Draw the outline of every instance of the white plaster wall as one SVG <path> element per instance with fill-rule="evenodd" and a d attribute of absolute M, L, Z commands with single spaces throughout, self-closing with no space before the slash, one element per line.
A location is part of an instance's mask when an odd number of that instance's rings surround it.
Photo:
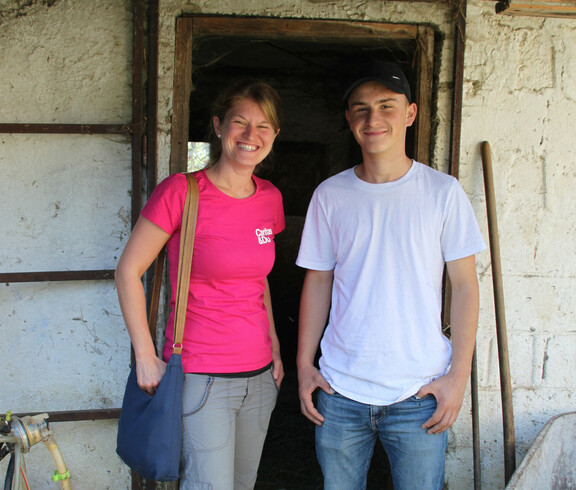
<path fill-rule="evenodd" d="M 123 187 L 131 182 L 131 147 L 125 137 L 121 136 L 4 134 L 0 136 L 0 163 L 2 170 L 0 201 L 3 217 L 0 223 L 3 250 L 0 256 L 0 272 L 114 269 L 125 239 L 130 229 L 130 209 L 129 188 Z"/>
<path fill-rule="evenodd" d="M 12 0 L 0 0 L 0 40 L 3 48 L 0 52 L 1 79 L 0 102 L 0 116 L 3 122 L 36 123 L 71 123 L 114 124 L 131 122 L 131 55 L 132 51 L 131 2 L 127 0 L 101 0 L 86 2 L 75 0 L 56 0 L 52 2 Z M 53 7 L 46 7 L 46 3 L 53 3 Z"/>
<path fill-rule="evenodd" d="M 0 272 L 17 272 L 113 269 L 130 230 L 131 144 L 126 136 L 0 134 Z M 60 123 L 125 124 L 131 122 L 131 74 L 132 26 L 131 1 L 99 0 L 88 2 L 57 0 L 53 2 L 0 1 L 0 122 L 5 123 Z M 0 284 L 0 329 L 2 341 L 2 369 L 0 395 L 0 410 L 29 413 L 120 407 L 130 359 L 129 339 L 121 317 L 113 281 L 80 281 Z M 131 487 L 128 471 L 115 454 L 116 421 L 106 421 L 50 424 L 71 473 L 72 488 L 117 489 Z M 55 488 L 50 478 L 56 466 L 41 443 L 27 457 L 31 488 Z M 7 459 L 0 464 L 0 474 L 4 475 Z"/>
<path fill-rule="evenodd" d="M 479 145 L 483 140 L 491 144 L 497 207 L 513 394 L 518 465 L 542 427 L 553 415 L 574 410 L 576 381 L 576 279 L 576 206 L 573 189 L 576 179 L 574 126 L 576 122 L 576 81 L 573 76 L 576 56 L 576 24 L 573 20 L 502 16 L 493 15 L 491 3 L 476 0 L 469 3 L 468 39 L 466 48 L 461 179 L 471 195 L 485 230 L 486 224 Z M 478 339 L 481 433 L 484 488 L 500 488 L 503 480 L 502 427 L 490 256 L 485 253 L 480 256 L 478 266 L 481 284 L 481 318 Z"/>

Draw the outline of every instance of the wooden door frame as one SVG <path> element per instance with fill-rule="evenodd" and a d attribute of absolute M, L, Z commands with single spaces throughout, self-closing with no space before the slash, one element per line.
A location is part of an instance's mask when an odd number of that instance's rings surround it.
<path fill-rule="evenodd" d="M 187 15 L 178 18 L 176 22 L 174 80 L 170 174 L 186 170 L 190 110 L 189 106 L 192 87 L 192 45 L 195 38 L 205 36 L 223 36 L 246 37 L 252 39 L 277 39 L 327 43 L 332 42 L 341 43 L 343 39 L 360 45 L 376 41 L 411 40 L 416 41 L 414 67 L 417 74 L 414 99 L 418 107 L 418 116 L 415 123 L 415 139 L 414 158 L 418 161 L 429 164 L 431 151 L 433 59 L 434 51 L 434 32 L 432 27 L 422 25 L 330 20 L 310 20 L 248 17 L 198 16 Z"/>

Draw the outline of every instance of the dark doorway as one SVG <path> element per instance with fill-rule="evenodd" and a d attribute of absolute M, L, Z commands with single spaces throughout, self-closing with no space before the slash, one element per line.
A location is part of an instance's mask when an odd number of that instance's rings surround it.
<path fill-rule="evenodd" d="M 192 50 L 192 91 L 190 101 L 189 141 L 205 141 L 210 115 L 210 105 L 222 90 L 235 80 L 248 77 L 266 80 L 281 94 L 284 112 L 282 128 L 276 143 L 273 156 L 264 164 L 258 175 L 273 182 L 282 192 L 287 224 L 286 230 L 277 237 L 277 261 L 269 282 L 273 293 L 274 312 L 287 370 L 294 368 L 299 297 L 304 272 L 294 265 L 307 206 L 316 186 L 328 177 L 361 161 L 361 157 L 345 121 L 342 100 L 342 78 L 349 60 L 367 56 L 395 60 L 413 77 L 410 61 L 414 58 L 415 41 L 391 42 L 369 47 L 351 45 L 343 40 L 339 43 L 306 42 L 291 40 L 253 40 L 230 36 L 206 36 L 195 40 Z"/>
<path fill-rule="evenodd" d="M 177 61 L 175 77 L 175 91 L 172 154 L 172 162 L 182 161 L 182 142 L 176 147 L 174 134 L 188 134 L 188 141 L 205 141 L 210 117 L 210 105 L 225 87 L 239 78 L 258 78 L 269 82 L 281 95 L 284 114 L 282 128 L 274 149 L 274 155 L 264 165 L 259 175 L 275 184 L 282 192 L 286 217 L 286 229 L 276 239 L 277 255 L 275 267 L 269 278 L 276 325 L 281 344 L 286 376 L 272 420 L 262 458 L 257 489 L 322 489 L 322 478 L 314 453 L 314 426 L 300 414 L 295 366 L 299 299 L 305 271 L 295 265 L 305 214 L 312 194 L 317 185 L 330 176 L 360 162 L 359 150 L 347 127 L 341 97 L 346 65 L 353 59 L 376 57 L 395 61 L 403 67 L 409 78 L 422 115 L 430 113 L 433 31 L 423 27 L 329 21 L 209 17 L 180 18 L 177 29 L 186 29 L 181 46 L 189 50 L 187 57 L 177 51 L 176 55 L 191 73 L 191 79 L 180 72 Z M 387 459 L 381 447 L 377 445 L 369 477 L 369 488 L 392 488 Z M 407 153 L 426 163 L 429 152 L 430 125 L 412 127 Z M 184 170 L 173 165 L 171 171 Z"/>

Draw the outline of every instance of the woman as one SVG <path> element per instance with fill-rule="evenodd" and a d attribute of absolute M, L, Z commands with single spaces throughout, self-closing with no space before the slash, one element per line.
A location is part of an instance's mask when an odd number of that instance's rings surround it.
<path fill-rule="evenodd" d="M 267 276 L 274 262 L 274 236 L 285 228 L 281 193 L 270 183 L 253 175 L 254 170 L 268 155 L 279 131 L 280 101 L 277 93 L 266 83 L 255 81 L 242 81 L 232 86 L 216 100 L 211 129 L 211 158 L 207 168 L 196 173 L 199 189 L 199 207 L 182 355 L 185 375 L 183 398 L 183 452 L 181 464 L 180 488 L 248 489 L 254 486 L 263 445 L 269 421 L 284 374 L 273 318 Z M 135 352 L 138 384 L 144 390 L 152 394 L 163 375 L 173 345 L 174 307 L 181 221 L 187 186 L 184 174 L 174 174 L 159 184 L 146 204 L 118 263 L 116 281 L 120 304 Z M 141 277 L 166 243 L 170 278 L 173 293 L 170 303 L 172 311 L 167 324 L 163 360 L 157 358 L 147 323 L 144 292 Z"/>

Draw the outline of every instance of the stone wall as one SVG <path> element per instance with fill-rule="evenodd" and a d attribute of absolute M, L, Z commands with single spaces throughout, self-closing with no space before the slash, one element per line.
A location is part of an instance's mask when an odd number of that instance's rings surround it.
<path fill-rule="evenodd" d="M 479 143 L 485 140 L 491 144 L 498 220 L 513 394 L 518 464 L 534 440 L 538 432 L 553 415 L 574 410 L 576 379 L 575 279 L 576 259 L 575 223 L 576 205 L 572 191 L 576 176 L 573 156 L 576 146 L 571 129 L 576 121 L 576 81 L 572 75 L 575 66 L 576 26 L 573 20 L 494 16 L 488 2 L 475 1 L 469 7 L 468 39 L 466 49 L 461 178 L 476 207 L 481 224 L 486 227 Z M 490 256 L 486 253 L 479 256 L 478 269 L 481 285 L 481 313 L 478 347 L 482 455 L 486 488 L 496 488 L 502 478 L 502 426 Z"/>
<path fill-rule="evenodd" d="M 129 137 L 112 135 L 10 134 L 0 134 L 0 272 L 18 272 L 114 269 L 130 231 L 131 146 Z M 0 2 L 0 122 L 5 123 L 103 124 L 131 123 L 132 31 L 131 1 L 101 0 L 93 2 L 57 1 Z M 0 285 L 0 318 L 2 373 L 0 377 L 0 414 L 10 409 L 17 414 L 120 407 L 130 359 L 129 339 L 122 320 L 113 281 L 62 282 L 14 283 Z M 50 424 L 72 476 L 72 488 L 129 488 L 129 474 L 115 453 L 116 421 L 83 422 Z M 26 456 L 31 488 L 55 488 L 51 478 L 56 465 L 41 443 Z M 0 475 L 6 467 L 8 457 L 0 463 Z"/>

